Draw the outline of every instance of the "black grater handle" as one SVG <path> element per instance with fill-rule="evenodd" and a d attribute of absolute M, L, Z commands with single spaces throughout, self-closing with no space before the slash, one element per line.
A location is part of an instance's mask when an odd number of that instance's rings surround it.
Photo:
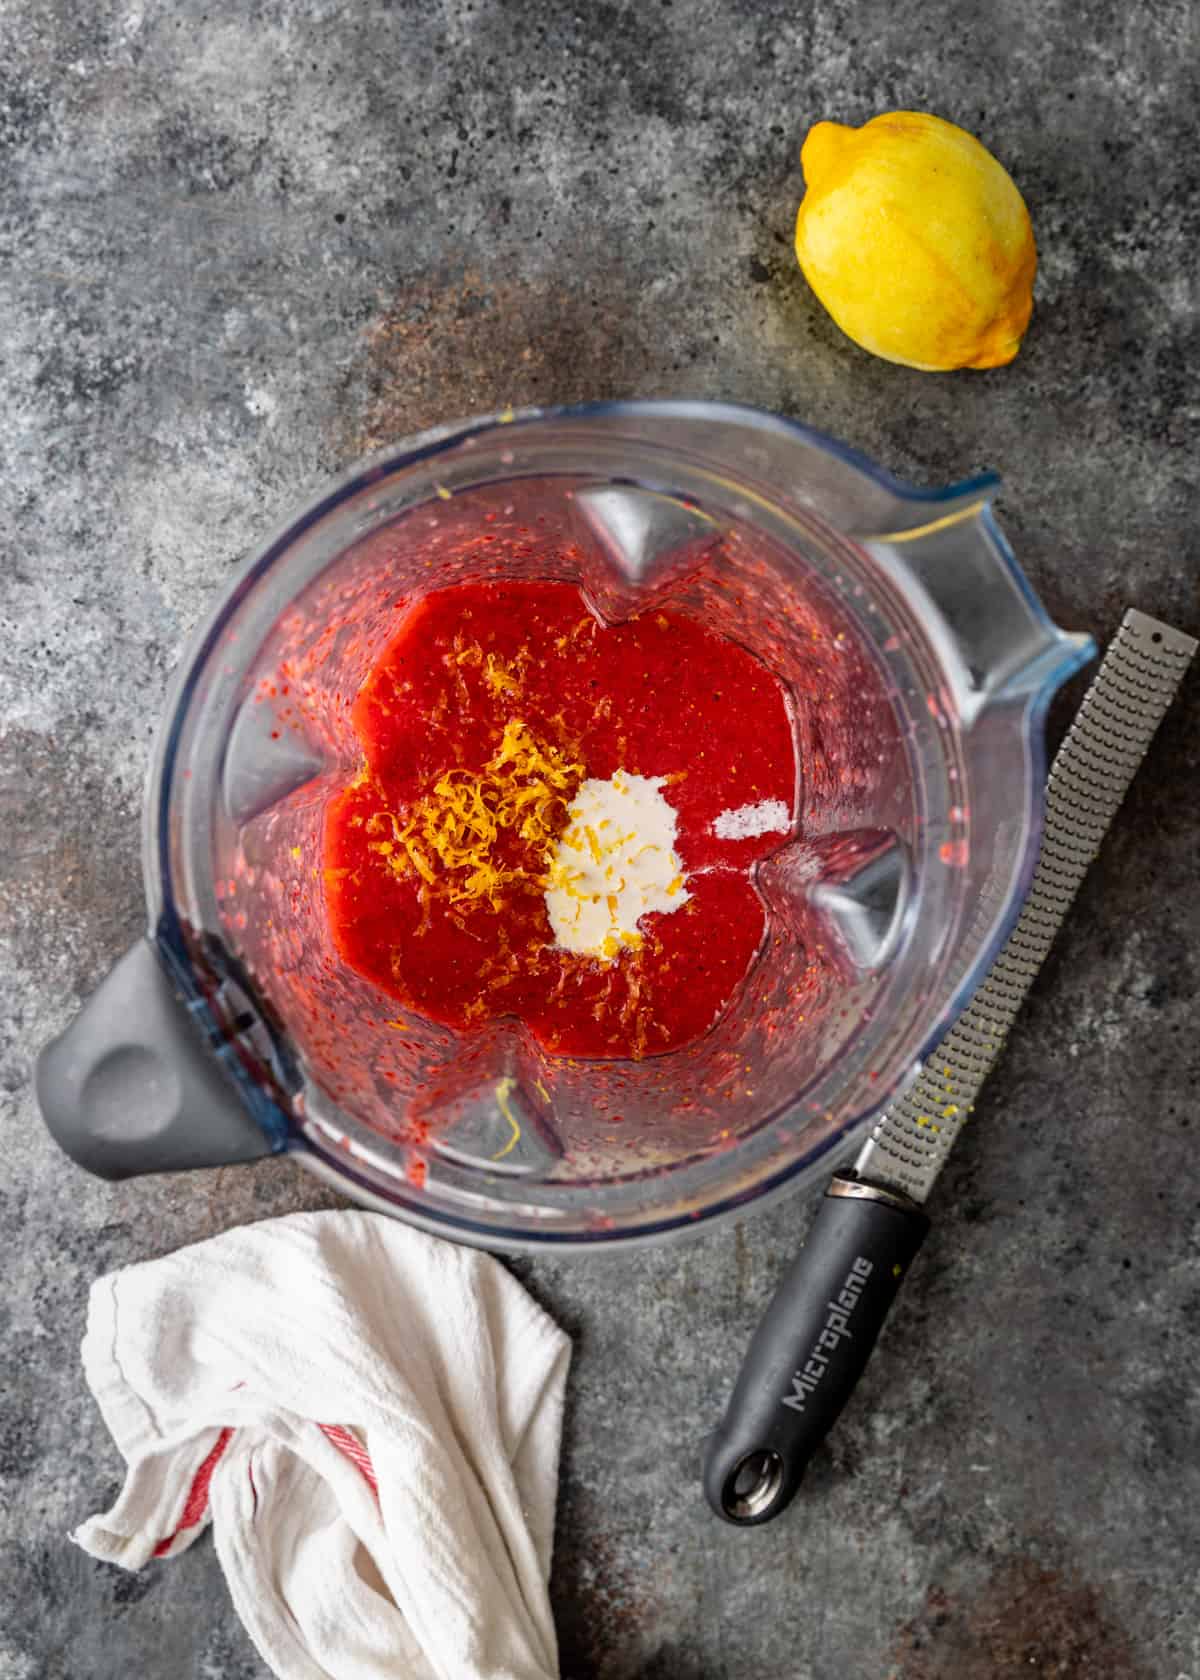
<path fill-rule="evenodd" d="M 792 1500 L 809 1462 L 845 1406 L 865 1366 L 900 1285 L 930 1226 L 922 1208 L 903 1195 L 838 1175 L 823 1200 L 805 1246 L 785 1274 L 751 1342 L 722 1423 L 707 1443 L 704 1472 L 705 1495 L 716 1514 L 736 1526 L 753 1526 L 772 1519 Z"/>

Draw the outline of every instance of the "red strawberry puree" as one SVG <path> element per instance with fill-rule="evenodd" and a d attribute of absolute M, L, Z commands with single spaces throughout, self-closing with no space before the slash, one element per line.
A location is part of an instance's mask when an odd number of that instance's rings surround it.
<path fill-rule="evenodd" d="M 473 583 L 432 593 L 413 606 L 359 693 L 353 715 L 365 767 L 330 805 L 325 830 L 326 890 L 333 936 L 345 962 L 413 1012 L 462 1031 L 503 1016 L 520 1018 L 549 1052 L 590 1057 L 641 1057 L 676 1049 L 708 1031 L 739 988 L 764 936 L 764 911 L 750 879 L 752 864 L 781 844 L 796 798 L 796 756 L 789 712 L 780 684 L 749 652 L 679 613 L 651 611 L 611 628 L 599 623 L 572 584 Z M 654 874 L 648 909 L 634 916 L 630 896 L 638 871 Z M 556 935 L 551 902 L 562 926 L 602 931 Z"/>

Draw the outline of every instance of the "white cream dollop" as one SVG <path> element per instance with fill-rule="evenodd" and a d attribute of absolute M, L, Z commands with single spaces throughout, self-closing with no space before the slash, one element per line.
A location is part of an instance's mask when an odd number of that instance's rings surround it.
<path fill-rule="evenodd" d="M 548 869 L 545 903 L 557 944 L 565 950 L 611 962 L 625 949 L 637 949 L 642 942 L 639 920 L 648 913 L 676 911 L 688 901 L 683 865 L 675 849 L 678 816 L 661 791 L 667 779 L 617 772 L 610 780 L 585 779 L 568 810 L 568 824 L 556 847 Z"/>

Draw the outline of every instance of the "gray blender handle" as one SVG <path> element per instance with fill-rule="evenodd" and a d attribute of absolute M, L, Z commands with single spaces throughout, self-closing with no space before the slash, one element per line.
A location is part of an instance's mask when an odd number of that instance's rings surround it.
<path fill-rule="evenodd" d="M 271 1153 L 274 1145 L 249 1112 L 174 985 L 154 943 L 143 938 L 123 956 L 68 1027 L 42 1050 L 36 1066 L 36 1089 L 43 1116 L 52 1136 L 72 1159 L 97 1176 L 113 1181 L 140 1174 L 245 1162 Z"/>

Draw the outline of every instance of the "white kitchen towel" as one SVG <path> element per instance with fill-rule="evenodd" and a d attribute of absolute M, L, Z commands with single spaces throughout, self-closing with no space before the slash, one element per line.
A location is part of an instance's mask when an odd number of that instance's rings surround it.
<path fill-rule="evenodd" d="M 73 1538 L 93 1556 L 133 1569 L 185 1550 L 209 1522 L 235 1607 L 265 1662 L 284 1680 L 551 1680 L 559 1671 L 548 1587 L 569 1341 L 498 1262 L 367 1212 L 292 1215 L 239 1229 L 100 1279 L 92 1288 L 83 1354 L 85 1375 L 129 1470 L 113 1509 L 84 1523 Z"/>

